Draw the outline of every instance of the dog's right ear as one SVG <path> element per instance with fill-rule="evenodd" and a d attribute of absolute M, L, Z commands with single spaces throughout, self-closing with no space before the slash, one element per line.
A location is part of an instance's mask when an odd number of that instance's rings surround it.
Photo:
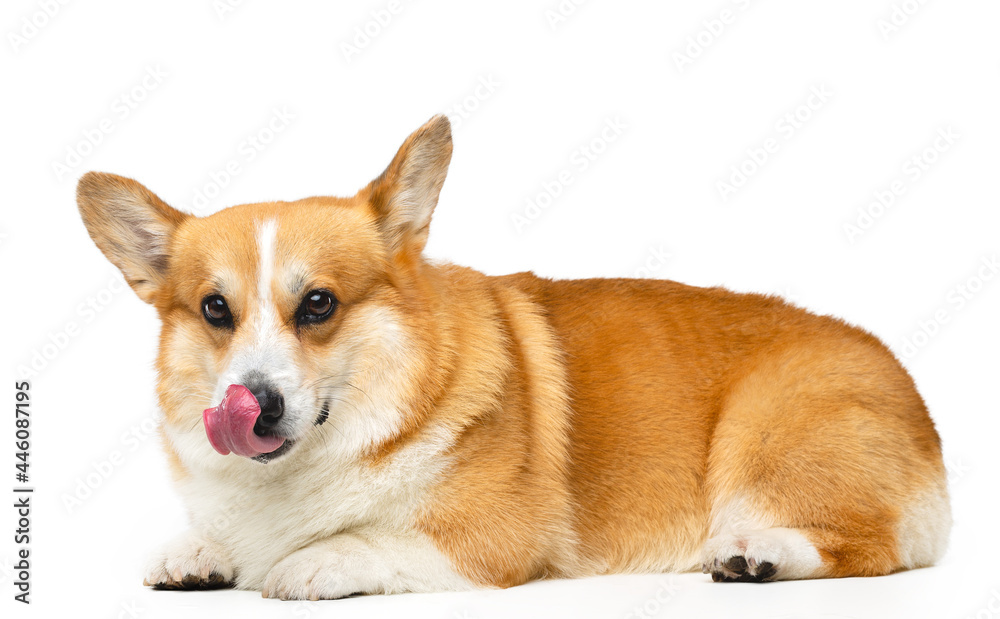
<path fill-rule="evenodd" d="M 89 172 L 80 179 L 77 189 L 77 202 L 83 221 L 96 245 L 113 264 L 120 269 L 128 283 L 143 301 L 152 303 L 164 282 L 167 267 L 169 242 L 174 229 L 189 216 L 170 207 L 144 186 L 134 180 L 107 173 Z"/>

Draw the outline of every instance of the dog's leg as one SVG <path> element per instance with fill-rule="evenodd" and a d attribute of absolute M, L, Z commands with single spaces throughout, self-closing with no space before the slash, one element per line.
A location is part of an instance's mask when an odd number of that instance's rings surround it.
<path fill-rule="evenodd" d="M 335 599 L 357 594 L 442 591 L 472 589 L 474 585 L 454 570 L 448 561 L 427 538 L 419 534 L 400 535 L 385 531 L 367 531 L 332 536 L 298 550 L 276 564 L 269 572 L 263 585 L 262 596 L 290 600 L 304 600 Z"/>
<path fill-rule="evenodd" d="M 710 448 L 706 485 L 712 512 L 703 553 L 703 569 L 716 580 L 761 581 L 823 577 L 874 576 L 932 564 L 944 553 L 951 521 L 943 464 L 937 436 L 923 404 L 905 373 L 888 353 L 875 355 L 848 342 L 812 342 L 809 346 L 793 347 L 756 361 L 756 368 L 736 383 L 721 408 Z"/>
<path fill-rule="evenodd" d="M 234 578 L 234 568 L 224 549 L 217 543 L 193 531 L 188 531 L 167 544 L 151 558 L 147 568 L 144 585 L 165 589 L 211 589 L 231 586 Z"/>

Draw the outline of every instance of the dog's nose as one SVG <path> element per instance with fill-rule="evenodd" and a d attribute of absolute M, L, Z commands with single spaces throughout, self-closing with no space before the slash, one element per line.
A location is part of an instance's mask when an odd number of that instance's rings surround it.
<path fill-rule="evenodd" d="M 258 434 L 272 430 L 277 426 L 283 415 L 284 409 L 283 397 L 279 391 L 269 387 L 263 387 L 252 391 L 260 406 L 261 412 L 256 421 L 254 429 Z"/>

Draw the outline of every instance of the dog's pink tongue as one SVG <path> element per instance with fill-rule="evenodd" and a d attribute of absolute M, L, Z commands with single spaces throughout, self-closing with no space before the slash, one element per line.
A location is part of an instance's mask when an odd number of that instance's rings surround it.
<path fill-rule="evenodd" d="M 255 423 L 261 411 L 259 404 L 250 390 L 241 385 L 229 385 L 222 401 L 217 407 L 206 409 L 202 415 L 210 444 L 222 455 L 233 453 L 246 457 L 254 457 L 264 453 L 273 452 L 283 444 L 285 439 L 273 436 L 258 436 L 254 432 Z"/>

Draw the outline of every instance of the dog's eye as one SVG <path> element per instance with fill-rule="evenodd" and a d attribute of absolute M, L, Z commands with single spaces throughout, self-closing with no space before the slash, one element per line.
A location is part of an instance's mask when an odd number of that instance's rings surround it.
<path fill-rule="evenodd" d="M 336 305 L 336 300 L 332 294 L 325 290 L 315 290 L 306 294 L 303 300 L 298 313 L 298 317 L 300 324 L 309 324 L 321 322 L 331 315 Z"/>
<path fill-rule="evenodd" d="M 218 327 L 232 327 L 232 315 L 224 298 L 220 295 L 211 295 L 204 298 L 202 304 L 203 313 L 207 321 L 212 325 Z"/>

